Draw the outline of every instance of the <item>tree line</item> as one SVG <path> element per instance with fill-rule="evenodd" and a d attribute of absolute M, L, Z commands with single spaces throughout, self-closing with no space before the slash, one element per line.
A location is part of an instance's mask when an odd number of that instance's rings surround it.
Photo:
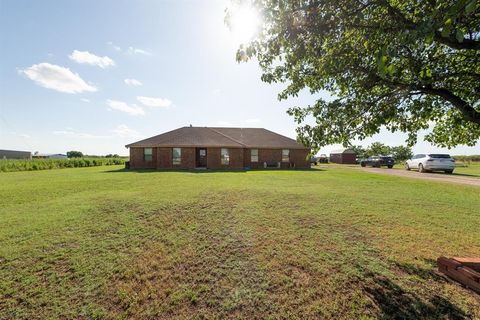
<path fill-rule="evenodd" d="M 356 152 L 358 158 L 367 158 L 371 156 L 382 155 L 390 155 L 397 161 L 403 161 L 411 158 L 413 155 L 412 149 L 410 147 L 401 145 L 399 146 L 389 146 L 379 142 L 373 142 L 369 147 L 365 148 L 359 145 L 350 147 Z"/>

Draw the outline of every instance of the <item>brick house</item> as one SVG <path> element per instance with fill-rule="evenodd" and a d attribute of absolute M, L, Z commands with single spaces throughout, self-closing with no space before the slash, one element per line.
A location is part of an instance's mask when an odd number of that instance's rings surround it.
<path fill-rule="evenodd" d="M 310 164 L 307 158 L 310 150 L 292 139 L 262 128 L 231 128 L 193 127 L 181 128 L 126 145 L 130 150 L 130 168 L 135 169 L 153 168 L 160 169 L 234 169 L 274 167 L 279 168 L 309 168 Z"/>

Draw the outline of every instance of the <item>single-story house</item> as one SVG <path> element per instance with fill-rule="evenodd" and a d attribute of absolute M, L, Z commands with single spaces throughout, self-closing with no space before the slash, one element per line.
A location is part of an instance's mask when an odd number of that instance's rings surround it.
<path fill-rule="evenodd" d="M 31 152 L 27 151 L 6 150 L 5 150 L 0 150 L 0 159 L 31 159 L 32 155 Z"/>
<path fill-rule="evenodd" d="M 330 154 L 330 162 L 334 163 L 343 164 L 356 164 L 356 155 L 355 151 L 351 149 L 345 148 L 346 149 L 341 149 L 332 151 Z"/>
<path fill-rule="evenodd" d="M 311 163 L 306 159 L 311 150 L 292 139 L 262 128 L 229 128 L 207 127 L 191 127 L 184 127 L 149 138 L 126 145 L 130 150 L 129 166 L 133 169 L 149 168 L 162 169 L 229 169 L 262 168 L 272 167 L 277 168 L 309 168 Z"/>

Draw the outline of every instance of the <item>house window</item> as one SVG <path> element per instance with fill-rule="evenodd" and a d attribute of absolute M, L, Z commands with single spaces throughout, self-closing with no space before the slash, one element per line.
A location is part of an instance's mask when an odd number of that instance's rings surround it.
<path fill-rule="evenodd" d="M 148 162 L 152 161 L 153 157 L 152 156 L 152 148 L 144 148 L 144 161 Z"/>
<path fill-rule="evenodd" d="M 283 149 L 282 152 L 282 162 L 289 162 L 289 149 Z"/>
<path fill-rule="evenodd" d="M 251 149 L 251 162 L 258 162 L 258 149 Z"/>
<path fill-rule="evenodd" d="M 222 148 L 221 151 L 221 164 L 224 165 L 229 165 L 229 150 L 226 148 Z"/>
<path fill-rule="evenodd" d="M 173 165 L 180 165 L 181 163 L 181 148 L 173 148 L 172 153 L 172 161 Z"/>

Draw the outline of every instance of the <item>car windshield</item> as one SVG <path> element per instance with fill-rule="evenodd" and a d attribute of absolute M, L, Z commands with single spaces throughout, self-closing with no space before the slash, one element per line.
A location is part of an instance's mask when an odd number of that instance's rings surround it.
<path fill-rule="evenodd" d="M 450 158 L 450 155 L 446 154 L 429 154 L 428 156 L 431 158 L 441 159 Z"/>

